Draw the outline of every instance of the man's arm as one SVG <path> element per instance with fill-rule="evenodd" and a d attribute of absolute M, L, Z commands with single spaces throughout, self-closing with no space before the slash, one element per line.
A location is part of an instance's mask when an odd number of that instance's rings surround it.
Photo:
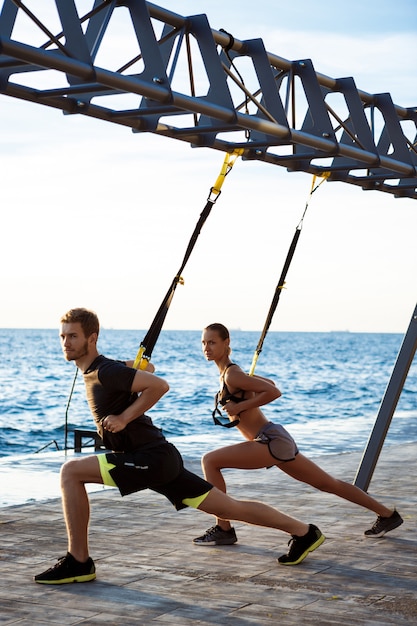
<path fill-rule="evenodd" d="M 111 432 L 118 432 L 124 429 L 127 424 L 146 412 L 157 403 L 160 398 L 169 391 L 169 385 L 165 380 L 150 373 L 145 371 L 137 370 L 132 383 L 131 391 L 139 394 L 137 399 L 119 415 L 108 415 L 103 421 L 103 427 Z"/>

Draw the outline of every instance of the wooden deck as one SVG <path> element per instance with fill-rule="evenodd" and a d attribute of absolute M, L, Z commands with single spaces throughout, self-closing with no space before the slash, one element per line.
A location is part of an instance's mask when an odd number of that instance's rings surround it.
<path fill-rule="evenodd" d="M 32 576 L 44 570 L 66 552 L 66 539 L 60 499 L 0 508 L 1 537 L 0 554 L 0 625 L 36 626 L 57 625 L 106 625 L 129 626 L 158 624 L 211 626 L 284 625 L 310 626 L 365 625 L 409 625 L 417 623 L 417 447 L 417 443 L 384 448 L 369 491 L 389 506 L 396 506 L 404 519 L 404 524 L 381 539 L 364 539 L 363 532 L 375 521 L 372 513 L 327 494 L 319 493 L 273 469 L 250 472 L 228 471 L 229 492 L 239 497 L 267 502 L 303 520 L 317 524 L 328 539 L 298 567 L 279 566 L 275 558 L 287 550 L 287 535 L 272 530 L 236 524 L 239 541 L 235 546 L 210 548 L 192 545 L 192 539 L 213 524 L 210 517 L 194 510 L 176 511 L 163 497 L 148 491 L 122 499 L 115 490 L 103 489 L 90 495 L 92 506 L 90 533 L 90 550 L 97 567 L 97 580 L 89 583 L 55 586 L 37 585 Z M 361 456 L 354 453 L 319 458 L 318 463 L 337 477 L 352 481 Z M 199 465 L 186 464 L 199 472 Z"/>

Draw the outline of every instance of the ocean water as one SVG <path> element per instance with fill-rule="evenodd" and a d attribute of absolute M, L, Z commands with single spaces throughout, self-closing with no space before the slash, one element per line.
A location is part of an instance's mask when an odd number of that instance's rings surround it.
<path fill-rule="evenodd" d="M 264 409 L 268 418 L 283 424 L 295 438 L 301 451 L 310 456 L 364 450 L 402 341 L 400 334 L 332 333 L 291 333 L 269 332 L 258 361 L 256 373 L 274 379 L 283 396 Z M 76 378 L 70 403 L 69 398 L 76 368 L 63 359 L 57 330 L 26 330 L 2 329 L 0 336 L 0 461 L 12 456 L 16 459 L 25 455 L 44 454 L 73 447 L 73 432 L 75 428 L 94 428 L 85 398 L 82 376 Z M 174 442 L 185 456 L 198 458 L 209 449 L 241 440 L 237 430 L 214 426 L 211 416 L 214 395 L 218 387 L 217 367 L 202 356 L 199 331 L 162 331 L 152 357 L 157 373 L 168 380 L 171 391 L 148 413 L 169 439 Z M 417 364 L 413 363 L 386 439 L 386 444 L 417 441 Z M 108 357 L 125 359 L 134 357 L 145 331 L 101 330 L 99 350 Z M 232 331 L 233 358 L 248 372 L 259 337 L 258 332 Z"/>

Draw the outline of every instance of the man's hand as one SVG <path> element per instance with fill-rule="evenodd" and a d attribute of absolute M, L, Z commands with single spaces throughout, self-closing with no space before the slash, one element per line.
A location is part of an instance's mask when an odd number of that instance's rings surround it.
<path fill-rule="evenodd" d="M 110 432 L 115 433 L 119 432 L 125 428 L 127 424 L 121 415 L 108 415 L 103 421 L 103 426 L 106 430 Z"/>
<path fill-rule="evenodd" d="M 145 371 L 152 373 L 156 372 L 155 371 L 155 367 L 152 362 L 149 361 L 146 365 Z M 126 361 L 125 362 L 126 366 L 131 367 L 133 367 L 134 361 L 135 360 L 128 360 Z"/>
<path fill-rule="evenodd" d="M 146 371 L 137 370 L 132 383 L 131 391 L 139 395 L 120 415 L 108 415 L 102 422 L 104 429 L 112 433 L 116 433 L 122 431 L 131 422 L 146 413 L 146 411 L 153 407 L 164 394 L 168 392 L 169 386 L 165 380 Z"/>

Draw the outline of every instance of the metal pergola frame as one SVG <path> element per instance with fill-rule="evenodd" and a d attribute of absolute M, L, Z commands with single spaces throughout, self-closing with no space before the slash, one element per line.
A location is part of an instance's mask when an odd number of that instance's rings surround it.
<path fill-rule="evenodd" d="M 267 52 L 261 39 L 240 41 L 228 33 L 211 29 L 206 15 L 181 16 L 144 0 L 91 0 L 91 11 L 79 16 L 76 0 L 55 0 L 56 14 L 52 26 L 40 20 L 41 3 L 28 0 L 4 0 L 0 16 L 0 94 L 61 110 L 66 114 L 78 114 L 125 126 L 136 133 L 151 133 L 187 142 L 194 147 L 206 147 L 230 153 L 239 148 L 244 160 L 257 160 L 284 167 L 289 171 L 301 171 L 320 176 L 326 174 L 328 182 L 338 181 L 393 195 L 397 198 L 417 198 L 417 107 L 405 108 L 393 103 L 390 93 L 372 94 L 357 89 L 353 77 L 332 78 L 316 72 L 311 59 L 288 60 Z M 392 416 L 416 350 L 417 323 L 415 310 L 355 481 L 362 488 L 367 489 Z M 120 68 L 100 67 L 95 60 L 112 46 L 111 26 L 121 11 L 129 26 L 129 48 L 137 52 L 126 56 Z M 203 87 L 194 80 L 197 65 L 205 75 Z"/>

